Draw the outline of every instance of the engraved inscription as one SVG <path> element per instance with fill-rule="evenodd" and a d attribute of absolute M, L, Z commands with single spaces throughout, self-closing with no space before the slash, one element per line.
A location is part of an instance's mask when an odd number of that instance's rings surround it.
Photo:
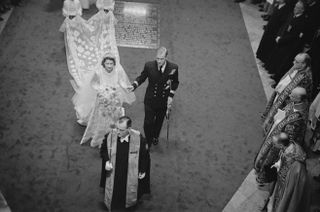
<path fill-rule="evenodd" d="M 143 48 L 150 48 L 155 49 L 159 47 L 160 38 L 159 27 L 159 6 L 156 4 L 151 4 L 130 2 L 116 1 L 115 9 L 114 13 L 116 18 L 118 21 L 115 28 L 116 30 L 116 38 L 118 46 L 130 47 Z"/>

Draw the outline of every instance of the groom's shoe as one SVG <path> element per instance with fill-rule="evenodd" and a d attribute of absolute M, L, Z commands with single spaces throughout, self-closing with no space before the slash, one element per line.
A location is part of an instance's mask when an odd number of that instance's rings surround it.
<path fill-rule="evenodd" d="M 152 141 L 153 145 L 157 145 L 159 143 L 159 139 L 157 138 L 153 138 L 153 143 Z"/>

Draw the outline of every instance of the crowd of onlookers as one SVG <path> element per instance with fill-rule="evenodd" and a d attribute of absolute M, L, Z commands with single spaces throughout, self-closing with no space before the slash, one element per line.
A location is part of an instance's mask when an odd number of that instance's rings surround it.
<path fill-rule="evenodd" d="M 316 0 L 299 1 L 293 0 L 277 0 L 273 5 L 272 12 L 268 15 L 269 19 L 267 24 L 266 24 L 264 33 L 257 51 L 257 58 L 263 62 L 265 68 L 272 76 L 276 83 L 279 82 L 281 78 L 287 71 L 291 67 L 293 59 L 298 52 L 306 52 L 312 57 L 313 82 L 315 86 L 314 95 L 317 93 L 317 89 L 319 82 L 319 76 L 318 71 L 320 66 L 318 60 L 320 59 L 318 54 L 320 21 L 320 2 Z"/>
<path fill-rule="evenodd" d="M 264 32 L 255 56 L 261 61 L 262 65 L 274 80 L 274 90 L 262 115 L 263 141 L 254 162 L 254 167 L 258 186 L 263 189 L 268 188 L 270 195 L 266 202 L 262 211 L 288 211 L 292 212 L 309 211 L 310 203 L 310 198 L 309 194 L 311 189 L 308 179 L 309 174 L 306 168 L 306 158 L 319 158 L 320 148 L 320 60 L 320 0 L 251 0 L 252 4 L 259 4 L 259 10 L 266 13 L 260 16 L 267 22 L 263 27 Z M 320 181 L 320 176 L 312 176 L 315 181 Z M 246 0 L 233 0 L 240 3 Z"/>
<path fill-rule="evenodd" d="M 311 62 L 311 66 L 313 77 L 313 82 L 314 88 L 312 92 L 313 98 L 319 91 L 320 76 L 319 72 L 320 68 L 320 0 L 252 0 L 252 4 L 259 4 L 259 10 L 266 13 L 260 16 L 267 22 L 263 27 L 264 32 L 257 51 L 256 55 L 264 67 L 275 81 L 274 87 L 275 86 L 292 65 L 292 62 L 295 56 L 300 52 L 305 52 L 309 54 L 312 60 Z M 235 0 L 235 2 L 241 2 L 245 0 Z"/>
<path fill-rule="evenodd" d="M 17 6 L 21 6 L 21 5 L 23 1 L 24 0 L 1 0 L 0 3 L 0 21 L 3 21 L 3 17 L 2 19 L 1 15 L 6 13 L 7 12 L 12 8 L 10 7 Z"/>
<path fill-rule="evenodd" d="M 262 27 L 264 31 L 256 55 L 265 69 L 276 82 L 272 85 L 274 90 L 262 115 L 263 141 L 258 153 L 254 161 L 256 180 L 261 189 L 269 188 L 270 195 L 266 202 L 262 211 L 292 212 L 309 211 L 311 183 L 307 180 L 309 174 L 306 168 L 306 158 L 319 158 L 320 148 L 320 60 L 320 0 L 251 0 L 251 4 L 258 4 L 259 11 L 264 12 L 261 16 L 267 23 Z M 320 182 L 320 176 L 313 176 L 314 180 Z M 238 3 L 246 0 L 233 0 Z"/>
<path fill-rule="evenodd" d="M 309 211 L 310 207 L 310 196 L 311 186 L 308 175 L 310 175 L 306 167 L 306 160 L 309 158 L 319 158 L 320 148 L 320 92 L 315 99 L 312 95 L 313 87 L 313 81 L 311 67 L 311 57 L 305 52 L 301 52 L 296 55 L 293 60 L 293 64 L 276 85 L 274 91 L 271 96 L 262 115 L 263 142 L 254 160 L 254 168 L 259 189 L 268 190 L 270 195 L 265 204 L 264 211 L 291 212 Z M 320 182 L 320 175 L 318 176 L 313 176 L 314 180 Z"/>

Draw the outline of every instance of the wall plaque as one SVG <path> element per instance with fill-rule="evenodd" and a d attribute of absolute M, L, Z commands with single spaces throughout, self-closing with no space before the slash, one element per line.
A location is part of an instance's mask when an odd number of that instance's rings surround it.
<path fill-rule="evenodd" d="M 160 22 L 159 5 L 157 4 L 143 3 L 116 1 L 114 12 L 115 17 L 118 21 L 115 27 L 117 45 L 119 46 L 128 47 L 143 48 L 158 49 L 160 42 Z"/>

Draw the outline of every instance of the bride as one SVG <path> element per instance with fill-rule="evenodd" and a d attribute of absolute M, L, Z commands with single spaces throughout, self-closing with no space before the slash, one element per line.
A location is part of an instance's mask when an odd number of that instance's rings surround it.
<path fill-rule="evenodd" d="M 135 97 L 134 93 L 130 93 L 126 90 L 131 84 L 121 65 L 116 62 L 116 57 L 111 54 L 106 54 L 102 60 L 101 66 L 93 75 L 87 84 L 78 89 L 73 99 L 78 118 L 78 123 L 84 125 L 88 124 L 80 143 L 83 144 L 91 139 L 91 147 L 100 146 L 105 135 L 113 126 L 120 116 L 124 115 L 124 109 L 122 106 L 124 102 L 130 104 L 135 101 Z"/>

